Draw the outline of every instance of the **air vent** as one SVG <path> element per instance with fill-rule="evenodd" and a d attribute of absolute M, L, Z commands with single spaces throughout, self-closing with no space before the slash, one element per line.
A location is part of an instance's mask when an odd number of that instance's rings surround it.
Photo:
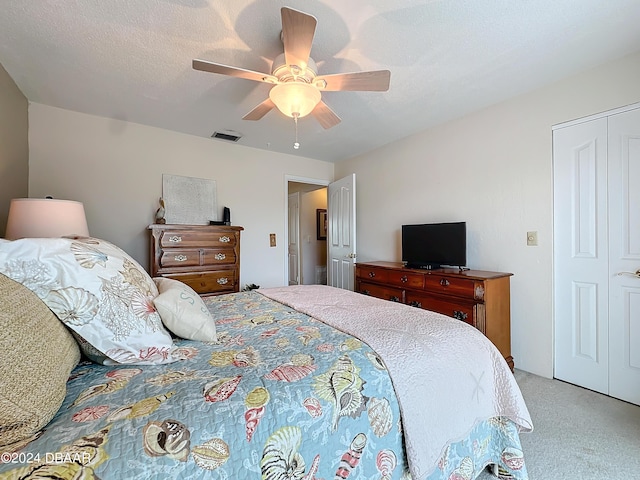
<path fill-rule="evenodd" d="M 237 142 L 242 136 L 243 135 L 238 132 L 230 131 L 225 131 L 221 132 L 214 132 L 212 136 L 212 138 L 228 141 Z"/>

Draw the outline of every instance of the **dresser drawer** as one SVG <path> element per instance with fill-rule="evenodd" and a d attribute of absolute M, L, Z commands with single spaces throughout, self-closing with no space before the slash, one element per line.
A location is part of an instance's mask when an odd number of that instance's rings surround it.
<path fill-rule="evenodd" d="M 200 250 L 169 249 L 167 250 L 163 250 L 159 262 L 161 268 L 186 267 L 200 266 Z"/>
<path fill-rule="evenodd" d="M 177 231 L 167 230 L 161 233 L 159 240 L 160 246 L 164 248 L 176 247 L 187 248 L 191 247 L 214 248 L 233 248 L 236 243 L 236 237 L 233 232 L 188 231 L 190 230 Z"/>
<path fill-rule="evenodd" d="M 360 293 L 382 299 L 387 300 L 404 303 L 404 290 L 374 284 L 365 282 L 359 282 L 357 290 Z"/>
<path fill-rule="evenodd" d="M 409 305 L 443 314 L 465 322 L 475 327 L 475 319 L 474 312 L 475 304 L 464 302 L 460 303 L 447 299 L 417 294 L 413 292 L 406 292 L 406 303 Z"/>
<path fill-rule="evenodd" d="M 443 276 L 435 274 L 425 275 L 425 284 L 424 289 L 429 292 L 440 293 L 466 298 L 474 299 L 474 287 L 475 283 L 473 279 L 454 278 L 450 276 Z"/>
<path fill-rule="evenodd" d="M 419 289 L 424 289 L 424 275 L 419 273 L 415 273 L 399 271 L 395 271 L 389 271 L 386 273 L 388 284 L 399 286 L 404 288 Z"/>
<path fill-rule="evenodd" d="M 161 268 L 166 269 L 184 267 L 204 267 L 216 265 L 232 265 L 236 263 L 236 256 L 234 250 L 228 249 L 203 249 L 199 250 L 173 249 L 167 249 L 162 251 L 159 263 Z"/>
<path fill-rule="evenodd" d="M 357 266 L 356 269 L 356 277 L 362 280 L 369 280 L 379 282 L 387 282 L 387 275 L 388 271 L 384 269 L 369 268 L 365 266 L 361 267 Z"/>
<path fill-rule="evenodd" d="M 236 256 L 234 250 L 230 249 L 206 249 L 202 251 L 202 265 L 207 266 L 215 265 L 236 264 Z"/>
<path fill-rule="evenodd" d="M 195 273 L 177 273 L 163 276 L 178 280 L 188 285 L 199 294 L 205 294 L 237 291 L 237 285 L 236 272 L 233 270 L 219 270 L 219 271 Z"/>

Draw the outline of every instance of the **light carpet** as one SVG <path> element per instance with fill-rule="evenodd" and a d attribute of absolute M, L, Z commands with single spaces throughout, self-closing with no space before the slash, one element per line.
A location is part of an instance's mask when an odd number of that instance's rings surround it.
<path fill-rule="evenodd" d="M 548 379 L 516 369 L 515 376 L 531 414 L 534 426 L 534 432 L 520 434 L 530 480 L 619 480 L 640 479 L 640 407 L 585 389 L 561 381 Z M 478 480 L 496 479 L 486 471 L 479 476 Z"/>

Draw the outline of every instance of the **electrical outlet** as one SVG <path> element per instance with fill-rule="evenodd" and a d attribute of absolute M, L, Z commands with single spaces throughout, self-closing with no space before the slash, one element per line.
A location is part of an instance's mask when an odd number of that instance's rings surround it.
<path fill-rule="evenodd" d="M 529 231 L 531 232 L 527 232 L 527 246 L 537 246 L 538 244 L 538 232 L 536 231 Z"/>
<path fill-rule="evenodd" d="M 276 235 L 275 233 L 271 233 L 269 236 L 270 242 L 270 247 L 276 247 Z"/>

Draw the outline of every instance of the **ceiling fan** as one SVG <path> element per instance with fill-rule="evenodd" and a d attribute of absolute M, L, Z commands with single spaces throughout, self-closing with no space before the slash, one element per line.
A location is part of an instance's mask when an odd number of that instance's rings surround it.
<path fill-rule="evenodd" d="M 294 118 L 297 127 L 297 119 L 312 114 L 326 130 L 338 124 L 341 120 L 321 98 L 322 91 L 388 91 L 391 71 L 385 70 L 323 75 L 318 75 L 316 65 L 310 54 L 317 23 L 317 19 L 313 16 L 284 6 L 281 10 L 282 28 L 281 37 L 284 47 L 284 53 L 277 56 L 274 60 L 270 74 L 245 69 L 197 59 L 193 59 L 193 69 L 202 71 L 220 74 L 272 84 L 269 97 L 244 116 L 243 120 L 259 120 L 275 107 L 287 116 Z"/>

